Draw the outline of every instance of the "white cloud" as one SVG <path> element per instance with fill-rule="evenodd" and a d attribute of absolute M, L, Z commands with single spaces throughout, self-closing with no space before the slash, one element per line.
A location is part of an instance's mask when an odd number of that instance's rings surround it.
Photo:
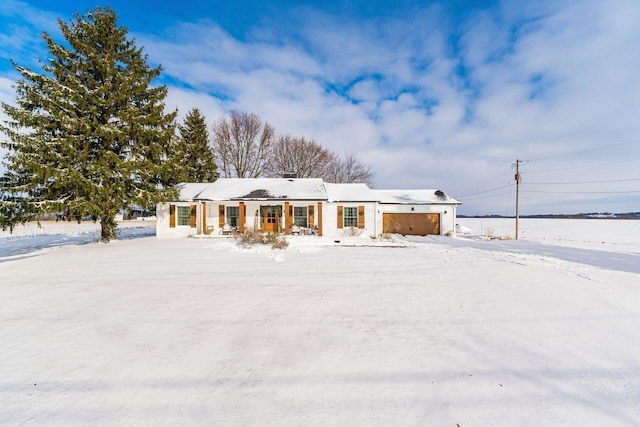
<path fill-rule="evenodd" d="M 221 45 L 195 67 L 188 62 L 174 72 L 196 86 L 203 81 L 233 98 L 223 105 L 257 112 L 283 131 L 310 136 L 336 151 L 343 147 L 357 151 L 377 170 L 377 184 L 383 187 L 436 186 L 460 195 L 513 183 L 511 164 L 517 158 L 542 157 L 640 137 L 634 122 L 634 106 L 640 102 L 637 47 L 633 42 L 640 34 L 636 27 L 638 8 L 633 2 L 618 2 L 617 7 L 592 2 L 580 4 L 544 5 L 521 11 L 507 4 L 471 15 L 460 28 L 457 53 L 446 41 L 452 36 L 450 23 L 439 21 L 440 12 L 432 9 L 403 22 L 363 22 L 306 11 L 301 16 L 300 31 L 294 44 L 286 33 L 274 46 L 257 40 L 239 42 L 217 27 L 207 46 Z M 557 196 L 529 194 L 533 211 L 554 210 Z M 495 212 L 494 199 L 473 200 L 473 210 Z M 592 175 L 588 170 L 564 175 L 565 180 Z M 162 51 L 180 52 L 179 38 L 174 46 Z M 191 53 L 203 50 L 196 45 L 188 48 Z M 581 200 L 584 195 L 562 196 Z M 548 197 L 556 197 L 549 205 L 544 204 Z M 196 33 L 208 30 L 189 27 Z M 626 147 L 638 153 L 638 146 Z"/>
<path fill-rule="evenodd" d="M 365 79 L 355 83 L 350 89 L 348 93 L 351 98 L 357 101 L 361 102 L 366 101 L 374 103 L 378 103 L 382 99 L 384 99 L 382 91 L 380 87 L 380 83 L 374 80 L 370 79 Z"/>
<path fill-rule="evenodd" d="M 0 6 L 0 18 L 4 24 L 0 28 L 0 57 L 11 59 L 22 65 L 29 65 L 37 62 L 45 54 L 45 45 L 42 35 L 43 30 L 52 36 L 60 34 L 56 14 L 40 10 L 25 2 L 13 0 L 4 0 Z"/>
<path fill-rule="evenodd" d="M 180 88 L 172 88 L 168 93 L 165 103 L 167 112 L 173 112 L 177 107 L 178 111 L 177 121 L 181 122 L 189 111 L 195 108 L 199 109 L 202 114 L 208 119 L 208 123 L 212 124 L 212 118 L 218 117 L 226 113 L 221 101 L 212 96 L 205 93 L 197 92 Z"/>

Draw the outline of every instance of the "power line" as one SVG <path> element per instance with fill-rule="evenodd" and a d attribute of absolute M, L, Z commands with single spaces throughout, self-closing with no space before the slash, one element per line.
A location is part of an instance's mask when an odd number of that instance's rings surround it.
<path fill-rule="evenodd" d="M 555 194 L 621 194 L 640 193 L 640 191 L 553 191 L 531 190 L 524 190 L 524 192 L 531 193 Z"/>
<path fill-rule="evenodd" d="M 504 215 L 506 218 L 509 210 L 512 195 L 514 192 L 515 191 L 511 191 L 508 193 L 509 195 L 506 206 Z"/>
<path fill-rule="evenodd" d="M 515 187 L 514 182 L 506 185 L 468 194 L 453 196 L 458 199 L 464 199 L 464 203 L 480 199 L 492 198 L 507 195 L 511 196 L 514 191 L 502 192 L 497 194 L 485 195 L 505 188 Z M 585 181 L 563 182 L 529 182 L 525 181 L 521 183 L 527 185 L 563 185 L 586 184 L 616 183 L 625 182 L 635 182 L 640 181 L 640 178 L 630 178 L 626 179 Z M 532 190 L 525 189 L 524 192 L 531 193 L 554 194 L 633 194 L 640 193 L 640 191 L 554 191 Z M 554 171 L 562 171 L 597 166 L 607 165 L 638 161 L 640 158 L 634 158 L 620 161 L 595 163 L 580 166 L 528 171 L 524 173 L 538 173 Z M 564 156 L 593 151 L 640 142 L 640 139 L 587 150 L 555 156 L 533 159 L 539 160 Z M 530 162 L 528 161 L 516 161 L 520 164 Z M 518 180 L 518 171 L 516 174 Z"/>
<path fill-rule="evenodd" d="M 477 195 L 499 190 L 505 188 L 513 186 L 515 184 L 510 184 L 503 186 L 499 187 L 474 193 L 467 194 L 458 196 L 454 196 L 454 198 L 461 198 L 469 196 Z"/>
<path fill-rule="evenodd" d="M 578 169 L 588 167 L 608 165 L 623 163 L 632 162 L 640 160 L 640 158 L 636 158 L 634 159 L 629 159 L 620 161 L 588 164 L 580 166 L 556 168 L 552 169 L 541 170 L 525 171 L 527 173 L 537 173 L 557 171 L 562 171 L 574 169 Z"/>
<path fill-rule="evenodd" d="M 606 183 L 625 182 L 640 181 L 640 178 L 635 178 L 631 179 L 622 179 L 614 180 L 592 181 L 587 181 L 565 182 L 523 182 L 523 184 L 528 185 L 554 185 L 577 184 L 589 184 Z"/>
<path fill-rule="evenodd" d="M 640 142 L 640 139 L 633 140 L 604 146 L 583 150 L 557 155 L 536 158 L 527 160 L 530 162 L 535 161 L 551 159 L 585 153 L 602 150 L 609 148 L 638 143 Z"/>
<path fill-rule="evenodd" d="M 508 191 L 510 192 L 505 192 L 491 195 L 475 197 L 468 199 L 466 199 L 462 200 L 466 203 L 466 202 L 475 200 L 491 198 L 506 195 L 510 195 L 514 192 L 512 191 Z"/>

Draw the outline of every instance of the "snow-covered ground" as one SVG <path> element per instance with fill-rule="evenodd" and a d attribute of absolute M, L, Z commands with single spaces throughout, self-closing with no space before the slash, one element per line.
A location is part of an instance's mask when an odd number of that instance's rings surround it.
<path fill-rule="evenodd" d="M 0 230 L 0 261 L 14 258 L 33 251 L 50 247 L 57 247 L 72 244 L 79 244 L 94 243 L 100 238 L 100 224 L 96 222 L 86 221 L 79 223 L 72 221 L 41 221 L 43 222 L 16 226 L 12 231 L 8 229 Z M 123 240 L 137 237 L 155 235 L 155 221 L 132 220 L 118 222 L 118 237 Z"/>
<path fill-rule="evenodd" d="M 511 221 L 501 229 L 489 220 L 458 220 L 471 231 L 469 236 L 383 239 L 292 237 L 286 251 L 266 247 L 240 248 L 230 238 L 157 240 L 151 228 L 123 232 L 124 239 L 106 244 L 95 243 L 96 235 L 67 230 L 65 234 L 0 238 L 0 425 L 300 425 L 575 426 L 640 426 L 640 221 L 596 220 L 521 220 L 524 240 L 500 240 L 483 237 L 483 226 L 492 228 L 495 237 L 513 234 Z"/>
<path fill-rule="evenodd" d="M 521 219 L 519 222 L 520 238 L 546 243 L 566 246 L 626 251 L 640 252 L 640 221 L 636 220 L 568 219 Z M 458 218 L 458 223 L 470 229 L 472 234 L 479 234 L 483 235 L 492 234 L 496 237 L 515 238 L 515 219 Z"/>

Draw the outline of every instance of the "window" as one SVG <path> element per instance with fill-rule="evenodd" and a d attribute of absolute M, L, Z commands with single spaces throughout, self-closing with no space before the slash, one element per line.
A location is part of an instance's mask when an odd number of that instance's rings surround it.
<path fill-rule="evenodd" d="M 275 208 L 270 207 L 266 209 L 266 223 L 269 224 L 275 224 L 276 222 L 277 217 L 276 212 L 277 212 Z"/>
<path fill-rule="evenodd" d="M 293 212 L 294 216 L 293 221 L 295 225 L 306 228 L 308 226 L 307 219 L 307 207 L 294 207 Z"/>
<path fill-rule="evenodd" d="M 190 215 L 191 210 L 189 206 L 178 206 L 177 209 L 177 225 L 180 226 L 191 226 Z"/>
<path fill-rule="evenodd" d="M 226 208 L 226 223 L 233 227 L 238 227 L 239 207 L 236 207 L 230 206 Z"/>
<path fill-rule="evenodd" d="M 358 208 L 356 207 L 344 207 L 344 227 L 358 227 Z"/>

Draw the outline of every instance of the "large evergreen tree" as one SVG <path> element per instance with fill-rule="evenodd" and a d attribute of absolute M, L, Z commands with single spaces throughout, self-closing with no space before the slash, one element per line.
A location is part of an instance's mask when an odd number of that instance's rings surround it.
<path fill-rule="evenodd" d="M 209 135 L 205 118 L 197 108 L 188 112 L 182 125 L 178 125 L 179 133 L 175 158 L 179 163 L 179 167 L 176 167 L 178 182 L 213 182 L 218 178 L 217 168 L 209 142 Z"/>
<path fill-rule="evenodd" d="M 3 103 L 2 107 L 10 119 L 1 127 L 10 139 L 2 144 L 9 149 L 6 160 L 10 172 L 15 179 L 12 192 L 26 196 L 31 208 L 37 212 L 63 211 L 76 216 L 89 215 L 100 218 L 102 241 L 116 238 L 116 214 L 121 210 L 134 205 L 147 206 L 173 194 L 174 190 L 162 187 L 166 171 L 167 150 L 175 128 L 175 113 L 165 114 L 163 102 L 167 93 L 166 86 L 151 87 L 151 81 L 161 73 L 161 67 L 150 68 L 142 48 L 137 48 L 134 39 L 127 39 L 128 29 L 117 26 L 117 15 L 109 8 L 98 8 L 83 16 L 78 14 L 67 24 L 59 19 L 59 25 L 67 44 L 58 44 L 47 33 L 43 34 L 51 57 L 42 66 L 44 72 L 38 73 L 13 63 L 22 78 L 16 84 L 17 102 L 15 106 Z"/>
<path fill-rule="evenodd" d="M 22 194 L 12 191 L 16 186 L 17 182 L 15 174 L 9 172 L 0 178 L 0 229 L 5 230 L 7 227 L 12 232 L 15 225 L 26 222 L 35 218 L 34 211 L 27 201 L 26 197 Z"/>

